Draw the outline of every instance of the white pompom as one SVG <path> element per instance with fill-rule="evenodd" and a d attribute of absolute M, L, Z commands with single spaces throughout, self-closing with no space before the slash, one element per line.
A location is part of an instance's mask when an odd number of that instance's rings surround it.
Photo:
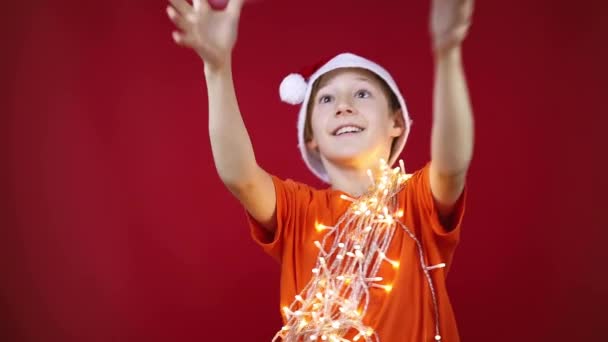
<path fill-rule="evenodd" d="M 292 105 L 301 104 L 304 100 L 307 88 L 307 84 L 305 80 L 302 75 L 293 73 L 295 74 L 290 74 L 284 78 L 280 85 L 280 89 L 279 89 L 281 100 Z"/>

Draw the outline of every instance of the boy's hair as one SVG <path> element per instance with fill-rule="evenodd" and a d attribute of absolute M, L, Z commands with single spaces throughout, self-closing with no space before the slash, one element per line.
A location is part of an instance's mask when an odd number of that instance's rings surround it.
<path fill-rule="evenodd" d="M 314 108 L 315 103 L 314 102 L 317 94 L 324 79 L 327 78 L 327 75 L 321 75 L 312 85 L 311 93 L 308 104 L 307 109 L 305 125 L 304 130 L 304 141 L 309 142 L 313 137 L 311 122 L 311 118 L 312 112 Z M 378 80 L 381 86 L 382 90 L 387 97 L 389 101 L 390 116 L 393 117 L 398 110 L 402 108 L 397 97 L 386 82 L 380 77 L 374 73 L 370 72 L 375 79 Z"/>

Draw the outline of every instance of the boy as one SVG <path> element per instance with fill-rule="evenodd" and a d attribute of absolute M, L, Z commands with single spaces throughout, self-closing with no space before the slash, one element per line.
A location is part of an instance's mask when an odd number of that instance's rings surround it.
<path fill-rule="evenodd" d="M 319 190 L 291 180 L 283 180 L 268 173 L 258 165 L 236 101 L 231 72 L 231 51 L 236 41 L 239 16 L 244 0 L 230 0 L 225 10 L 212 10 L 206 0 L 194 1 L 192 5 L 183 0 L 170 0 L 167 14 L 181 31 L 172 33 L 177 44 L 194 49 L 204 61 L 209 103 L 209 131 L 215 164 L 220 178 L 246 209 L 254 240 L 281 263 L 281 301 L 284 325 L 274 338 L 289 341 L 349 341 L 364 340 L 397 341 L 460 340 L 445 284 L 445 280 L 459 236 L 465 198 L 465 180 L 473 149 L 473 122 L 462 65 L 460 47 L 469 27 L 473 7 L 472 0 L 434 0 L 431 12 L 431 27 L 436 65 L 431 160 L 425 167 L 409 176 L 402 167 L 391 169 L 405 145 L 411 122 L 401 93 L 389 73 L 379 65 L 362 57 L 346 53 L 320 63 L 307 73 L 288 75 L 279 87 L 282 101 L 301 105 L 298 122 L 298 140 L 303 159 L 313 173 L 332 187 Z"/>

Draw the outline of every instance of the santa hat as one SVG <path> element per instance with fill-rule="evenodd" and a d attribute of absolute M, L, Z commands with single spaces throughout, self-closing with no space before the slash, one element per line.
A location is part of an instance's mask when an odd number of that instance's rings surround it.
<path fill-rule="evenodd" d="M 314 82 L 321 76 L 333 70 L 343 68 L 361 68 L 372 72 L 385 81 L 396 97 L 400 105 L 403 116 L 405 127 L 404 131 L 394 145 L 388 164 L 393 165 L 399 156 L 403 149 L 409 133 L 412 122 L 409 116 L 405 102 L 396 83 L 389 73 L 384 68 L 372 61 L 357 55 L 350 53 L 341 53 L 331 59 L 317 63 L 309 69 L 303 70 L 299 73 L 292 73 L 285 77 L 281 83 L 279 89 L 281 101 L 294 105 L 302 104 L 298 116 L 297 128 L 298 134 L 298 145 L 302 156 L 308 168 L 319 178 L 329 184 L 329 178 L 320 158 L 308 150 L 306 144 L 304 135 L 308 104 Z"/>

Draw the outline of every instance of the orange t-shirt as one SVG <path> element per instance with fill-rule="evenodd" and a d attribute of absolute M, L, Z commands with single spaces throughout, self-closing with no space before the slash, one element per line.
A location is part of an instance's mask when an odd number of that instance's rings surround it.
<path fill-rule="evenodd" d="M 276 206 L 277 226 L 274 235 L 270 234 L 248 215 L 248 220 L 254 240 L 281 265 L 280 289 L 280 307 L 289 306 L 311 279 L 319 251 L 313 242 L 322 238 L 324 232 L 315 230 L 315 222 L 330 226 L 335 224 L 351 203 L 341 198 L 342 191 L 330 189 L 319 190 L 292 180 L 282 180 L 273 175 L 276 194 Z M 389 258 L 399 261 L 399 269 L 393 269 L 387 262 L 379 269 L 378 276 L 391 281 L 392 289 L 389 293 L 379 288 L 370 288 L 370 302 L 363 323 L 371 327 L 376 331 L 381 342 L 435 341 L 436 319 L 430 286 L 420 264 L 419 252 L 416 243 L 402 228 L 397 227 L 386 254 Z M 428 173 L 430 162 L 425 167 L 415 172 L 398 195 L 399 207 L 405 214 L 400 219 L 419 240 L 423 249 L 425 261 L 428 266 L 445 263 L 446 267 L 428 271 L 432 279 L 437 301 L 439 317 L 439 332 L 443 342 L 459 342 L 458 329 L 446 287 L 446 277 L 450 267 L 455 249 L 459 241 L 460 229 L 465 206 L 466 188 L 452 214 L 450 227 L 442 227 L 431 192 Z"/>

